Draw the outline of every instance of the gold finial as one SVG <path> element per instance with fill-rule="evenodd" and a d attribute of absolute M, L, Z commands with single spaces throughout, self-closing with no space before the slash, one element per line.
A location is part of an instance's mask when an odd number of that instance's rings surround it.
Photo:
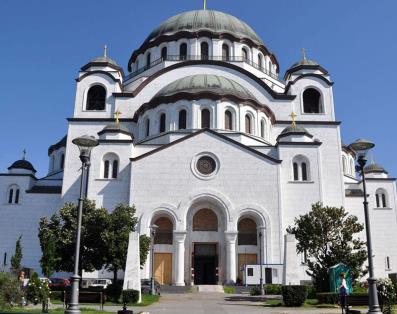
<path fill-rule="evenodd" d="M 292 111 L 290 115 L 288 116 L 290 116 L 292 121 L 291 124 L 291 125 L 295 127 L 296 125 L 296 120 L 297 114 L 296 116 L 295 112 Z"/>
<path fill-rule="evenodd" d="M 203 0 L 203 9 L 206 10 L 206 0 Z"/>
<path fill-rule="evenodd" d="M 25 160 L 26 158 L 26 149 L 25 149 L 22 151 L 23 153 L 22 159 Z"/>
<path fill-rule="evenodd" d="M 118 108 L 115 112 L 115 115 L 116 123 L 119 123 L 119 120 L 121 113 Z"/>
<path fill-rule="evenodd" d="M 104 58 L 107 58 L 107 45 L 104 45 Z"/>
<path fill-rule="evenodd" d="M 306 53 L 306 49 L 304 48 L 301 49 L 302 53 L 302 56 L 303 60 L 307 60 Z"/>

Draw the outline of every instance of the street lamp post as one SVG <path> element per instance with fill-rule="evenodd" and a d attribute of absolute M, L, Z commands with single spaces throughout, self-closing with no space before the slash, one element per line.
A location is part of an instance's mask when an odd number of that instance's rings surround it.
<path fill-rule="evenodd" d="M 369 211 L 368 206 L 366 186 L 366 181 L 364 168 L 367 161 L 365 157 L 367 151 L 376 145 L 366 140 L 360 139 L 351 144 L 350 147 L 356 152 L 358 157 L 357 160 L 358 165 L 355 170 L 359 171 L 362 178 L 363 191 L 364 195 L 364 206 L 365 224 L 367 243 L 368 260 L 369 272 L 368 284 L 369 302 L 369 308 L 368 313 L 382 313 L 379 304 L 378 300 L 378 296 L 376 284 L 376 279 L 374 276 L 373 261 L 372 246 L 370 226 Z"/>
<path fill-rule="evenodd" d="M 82 169 L 80 185 L 80 196 L 78 200 L 78 214 L 76 236 L 75 250 L 74 263 L 74 272 L 72 276 L 71 299 L 68 307 L 65 311 L 65 314 L 80 314 L 79 303 L 79 284 L 80 280 L 79 271 L 80 247 L 83 202 L 85 193 L 85 184 L 87 176 L 87 169 L 89 165 L 90 155 L 92 148 L 100 144 L 98 142 L 94 137 L 85 135 L 80 137 L 79 137 L 72 140 L 72 143 L 78 146 L 80 153 L 80 159 L 82 163 Z"/>
<path fill-rule="evenodd" d="M 150 227 L 151 235 L 151 295 L 155 295 L 155 286 L 154 269 L 154 240 L 158 226 L 154 224 L 153 223 Z"/>
<path fill-rule="evenodd" d="M 262 231 L 259 231 L 259 242 L 260 256 L 260 260 L 259 265 L 260 263 L 260 287 L 261 295 L 264 295 L 264 291 L 263 276 L 262 258 Z"/>

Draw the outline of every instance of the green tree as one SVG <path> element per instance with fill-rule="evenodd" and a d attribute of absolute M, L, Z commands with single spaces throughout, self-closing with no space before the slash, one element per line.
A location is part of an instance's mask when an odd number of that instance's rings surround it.
<path fill-rule="evenodd" d="M 26 291 L 26 295 L 29 302 L 31 302 L 36 305 L 36 304 L 41 303 L 42 305 L 42 312 L 44 313 L 48 313 L 48 299 L 50 295 L 50 291 L 49 287 L 48 282 L 47 280 L 40 280 L 37 273 L 35 272 L 34 272 L 28 283 Z"/>
<path fill-rule="evenodd" d="M 324 206 L 320 203 L 312 204 L 312 210 L 308 213 L 295 218 L 294 225 L 287 228 L 287 232 L 295 235 L 297 242 L 297 252 L 306 254 L 307 258 L 307 274 L 312 277 L 317 291 L 329 291 L 329 282 L 328 271 L 330 267 L 338 263 L 344 263 L 350 268 L 353 280 L 363 276 L 366 272 L 363 268 L 363 264 L 367 257 L 365 243 L 358 238 L 357 233 L 361 232 L 364 228 L 363 224 L 359 223 L 357 217 L 353 215 L 349 215 L 343 207 L 340 208 Z"/>
<path fill-rule="evenodd" d="M 149 251 L 150 250 L 151 238 L 145 235 L 141 235 L 139 240 L 140 244 L 140 265 L 143 266 L 146 262 Z"/>
<path fill-rule="evenodd" d="M 136 211 L 135 207 L 121 204 L 119 204 L 108 217 L 108 222 L 106 228 L 103 230 L 102 237 L 105 243 L 106 249 L 106 268 L 114 273 L 114 283 L 116 283 L 118 270 L 125 270 L 129 239 L 129 234 L 134 231 L 137 223 L 137 218 L 134 216 Z"/>
<path fill-rule="evenodd" d="M 16 242 L 15 250 L 14 254 L 11 258 L 11 268 L 14 273 L 17 274 L 20 272 L 21 268 L 21 263 L 23 256 L 21 242 L 22 235 L 20 235 Z"/>
<path fill-rule="evenodd" d="M 56 268 L 57 259 L 56 254 L 55 240 L 52 233 L 47 231 L 44 225 L 43 228 L 39 228 L 39 238 L 42 239 L 40 242 L 42 252 L 42 256 L 40 260 L 40 264 L 42 269 L 42 273 L 47 277 L 50 277 L 54 272 Z"/>
<path fill-rule="evenodd" d="M 39 230 L 39 238 L 41 247 L 45 249 L 48 239 L 54 239 L 55 249 L 55 270 L 58 271 L 72 272 L 74 267 L 74 261 L 73 259 L 75 247 L 78 207 L 72 203 L 66 203 L 62 208 L 49 219 L 45 217 L 40 219 Z M 83 213 L 81 235 L 80 266 L 79 270 L 92 271 L 101 269 L 105 263 L 106 249 L 106 245 L 101 235 L 107 226 L 109 214 L 105 208 L 96 208 L 95 202 L 88 200 L 84 200 L 83 205 Z"/>

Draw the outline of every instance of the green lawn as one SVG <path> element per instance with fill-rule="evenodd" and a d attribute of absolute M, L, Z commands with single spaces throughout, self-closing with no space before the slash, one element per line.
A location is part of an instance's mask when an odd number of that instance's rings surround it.
<path fill-rule="evenodd" d="M 17 308 L 8 309 L 4 310 L 1 310 L 1 313 L 28 313 L 37 314 L 42 313 L 41 309 L 29 309 L 17 307 Z M 97 310 L 84 308 L 80 308 L 81 312 L 85 314 L 115 314 L 112 312 L 103 311 Z M 53 309 L 49 310 L 49 314 L 60 314 L 66 311 L 62 308 L 56 308 L 58 309 Z"/>

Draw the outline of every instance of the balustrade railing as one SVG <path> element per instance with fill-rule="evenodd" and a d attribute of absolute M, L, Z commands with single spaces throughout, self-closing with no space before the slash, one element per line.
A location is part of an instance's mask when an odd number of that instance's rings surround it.
<path fill-rule="evenodd" d="M 126 81 L 154 67 L 160 64 L 165 61 L 173 61 L 178 62 L 189 61 L 193 61 L 208 60 L 213 61 L 234 62 L 243 62 L 248 64 L 258 70 L 266 74 L 276 80 L 282 83 L 282 81 L 278 79 L 277 75 L 271 72 L 267 69 L 260 65 L 250 60 L 243 57 L 237 57 L 215 56 L 188 55 L 167 55 L 166 57 L 162 57 L 153 61 L 149 64 L 127 75 L 124 79 Z"/>

